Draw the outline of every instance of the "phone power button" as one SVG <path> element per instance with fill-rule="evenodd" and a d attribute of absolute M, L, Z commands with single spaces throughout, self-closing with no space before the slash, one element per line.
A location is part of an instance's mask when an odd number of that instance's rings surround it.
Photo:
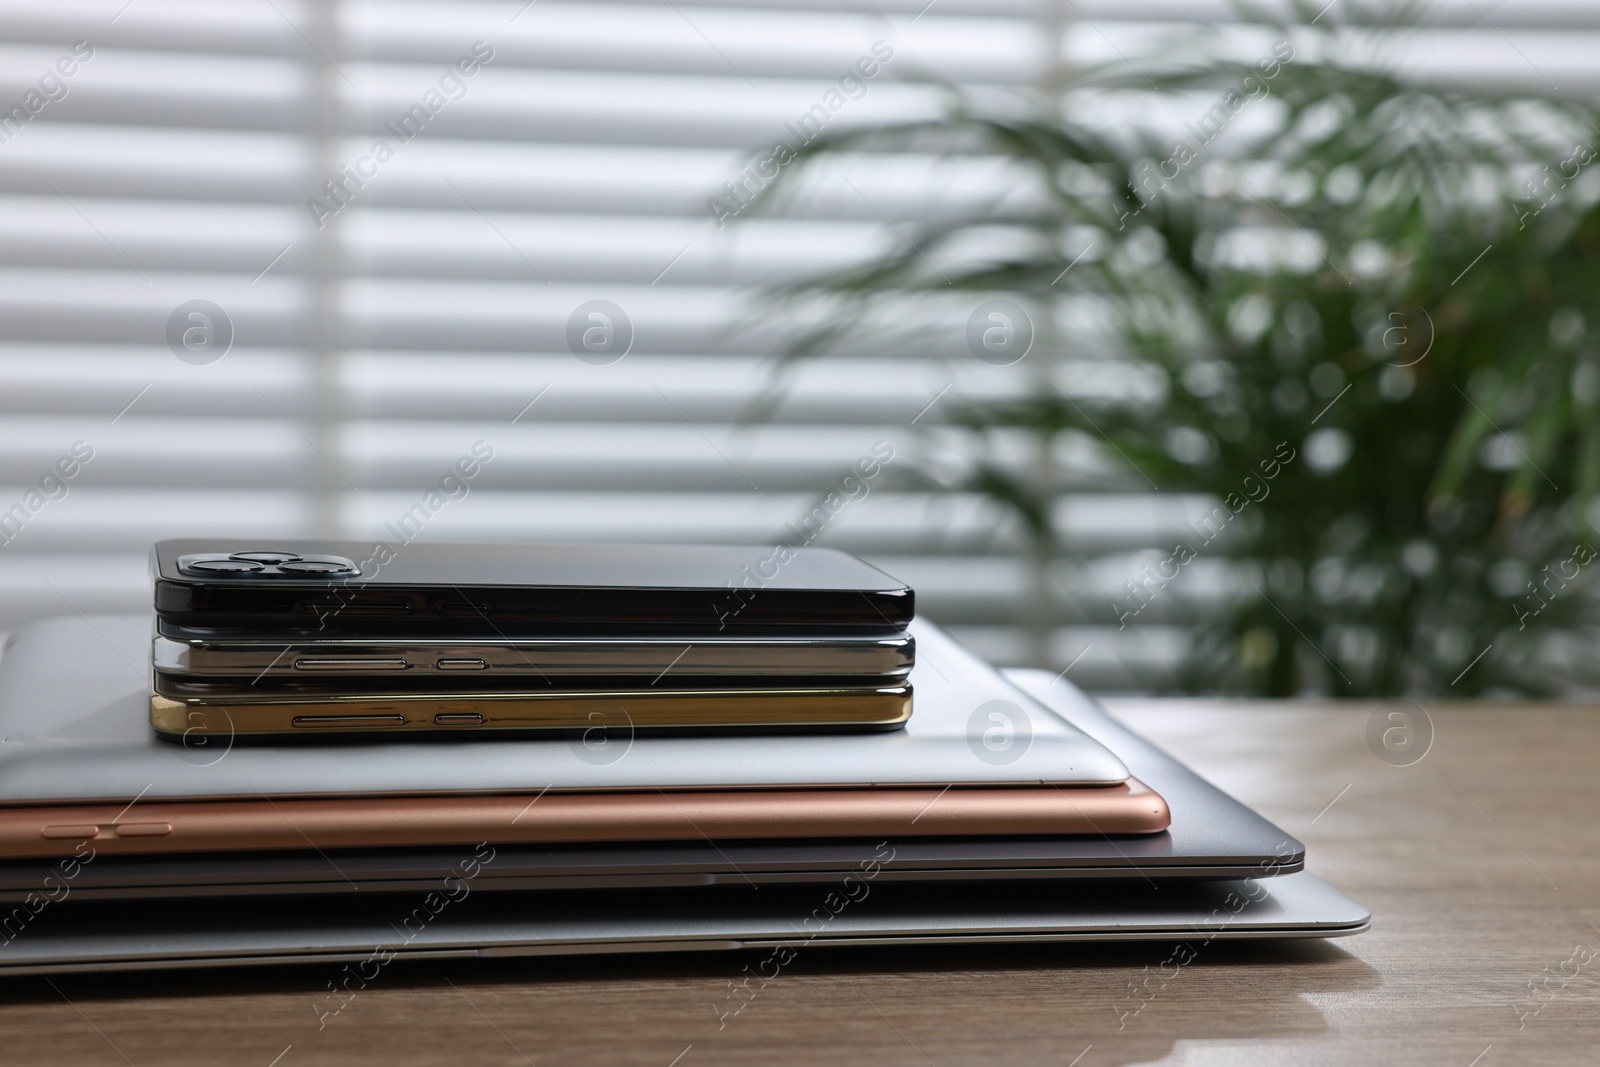
<path fill-rule="evenodd" d="M 477 658 L 446 658 L 436 660 L 435 669 L 448 671 L 471 670 L 483 670 L 488 666 L 485 660 Z"/>

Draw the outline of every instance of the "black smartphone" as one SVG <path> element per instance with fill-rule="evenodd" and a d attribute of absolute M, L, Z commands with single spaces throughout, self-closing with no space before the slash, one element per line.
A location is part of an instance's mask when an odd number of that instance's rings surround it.
<path fill-rule="evenodd" d="M 239 542 L 216 538 L 160 541 L 153 548 L 156 612 L 164 620 L 195 627 L 269 627 L 303 631 L 379 633 L 465 633 L 507 636 L 566 636 L 616 634 L 701 636 L 899 633 L 914 617 L 914 592 L 903 583 L 847 553 L 819 547 L 626 544 L 472 544 L 278 540 Z"/>

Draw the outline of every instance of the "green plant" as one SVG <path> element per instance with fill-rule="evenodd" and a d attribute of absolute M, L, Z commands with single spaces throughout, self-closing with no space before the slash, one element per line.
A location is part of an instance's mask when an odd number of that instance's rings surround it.
<path fill-rule="evenodd" d="M 1273 695 L 1546 692 L 1592 681 L 1580 657 L 1560 657 L 1552 633 L 1585 638 L 1591 512 L 1600 477 L 1600 171 L 1600 119 L 1588 108 L 1556 101 L 1434 90 L 1336 59 L 1327 33 L 1287 26 L 1257 64 L 1210 61 L 1156 75 L 1162 88 L 1209 86 L 1219 103 L 1182 144 L 1136 130 L 1103 130 L 1059 114 L 1056 93 L 982 105 L 954 91 L 942 120 L 819 136 L 760 197 L 770 211 L 796 193 L 796 176 L 841 153 L 914 151 L 998 158 L 1016 181 L 1002 200 L 899 224 L 904 242 L 861 265 L 781 290 L 779 298 L 828 310 L 789 350 L 797 359 L 896 318 L 909 299 L 1012 297 L 1039 328 L 1030 391 L 1001 401 L 950 401 L 946 419 L 968 430 L 972 462 L 956 488 L 986 492 L 1021 516 L 1043 561 L 1061 554 L 1050 516 L 1066 474 L 1052 465 L 1002 462 L 992 442 L 1020 431 L 1036 437 L 1040 456 L 1065 437 L 1087 443 L 1114 472 L 1107 482 L 1211 497 L 1219 537 L 1189 536 L 1151 556 L 1099 618 L 1136 626 L 1147 602 L 1199 614 L 1181 670 L 1151 686 Z M 1124 373 L 1121 391 L 1082 392 L 1055 372 L 1069 359 L 1110 361 Z M 1191 590 L 1185 566 L 1199 555 L 1229 561 L 1230 592 L 1208 599 Z M 1094 300 L 1110 325 L 1096 333 L 1052 331 L 1065 301 Z M 1272 117 L 1268 131 L 1252 136 L 1226 126 L 1246 105 Z M 1007 236 L 1000 253 L 973 255 L 958 250 L 997 233 Z M 1160 64 L 1141 60 L 1141 80 Z"/>

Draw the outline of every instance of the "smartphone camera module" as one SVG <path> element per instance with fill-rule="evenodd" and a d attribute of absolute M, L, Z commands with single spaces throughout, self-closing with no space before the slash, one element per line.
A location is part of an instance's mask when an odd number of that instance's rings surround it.
<path fill-rule="evenodd" d="M 334 578 L 359 575 L 359 570 L 353 561 L 344 557 L 328 555 L 306 556 L 289 552 L 262 550 L 226 554 L 217 553 L 184 555 L 178 558 L 178 569 L 183 573 L 200 577 L 224 575 L 251 579 Z"/>
<path fill-rule="evenodd" d="M 254 573 L 264 570 L 264 563 L 244 559 L 224 558 L 222 559 L 203 559 L 194 561 L 184 566 L 185 570 L 209 574 L 222 573 Z"/>
<path fill-rule="evenodd" d="M 300 574 L 346 574 L 355 572 L 355 567 L 347 561 L 335 560 L 297 559 L 280 563 L 277 568 L 285 572 Z"/>

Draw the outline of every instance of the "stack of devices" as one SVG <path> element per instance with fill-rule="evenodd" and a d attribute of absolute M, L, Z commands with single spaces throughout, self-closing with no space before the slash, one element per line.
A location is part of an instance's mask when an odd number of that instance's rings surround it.
<path fill-rule="evenodd" d="M 152 695 L 150 616 L 46 619 L 15 634 L 0 663 L 0 973 L 381 959 L 907 943 L 1336 936 L 1365 928 L 1367 912 L 1305 871 L 1302 845 L 1113 721 L 1067 682 L 1043 672 L 998 673 L 913 612 L 909 588 L 841 553 L 793 549 L 763 584 L 740 579 L 776 550 L 642 546 L 412 546 L 360 585 L 357 545 L 157 545 Z M 262 569 L 198 568 L 211 560 L 262 564 Z M 341 600 L 368 613 L 330 613 Z"/>
<path fill-rule="evenodd" d="M 164 541 L 154 547 L 156 625 L 151 725 L 165 733 L 281 734 L 302 731 L 385 731 L 673 728 L 893 729 L 910 717 L 914 643 L 905 631 L 914 611 L 911 589 L 849 555 L 821 548 L 747 549 L 705 546 L 522 546 L 414 544 L 385 557 L 356 542 L 232 545 L 203 541 Z"/>

